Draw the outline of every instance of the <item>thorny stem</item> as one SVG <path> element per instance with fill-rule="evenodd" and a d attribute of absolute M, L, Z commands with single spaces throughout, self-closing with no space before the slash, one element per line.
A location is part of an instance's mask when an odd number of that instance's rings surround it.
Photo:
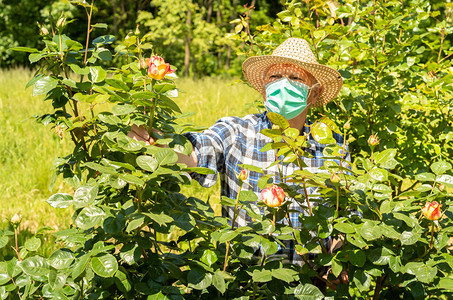
<path fill-rule="evenodd" d="M 12 282 L 15 287 L 17 288 L 17 292 L 19 299 L 22 299 L 20 293 L 19 289 L 16 284 L 12 276 L 11 278 Z"/>
<path fill-rule="evenodd" d="M 303 187 L 305 195 L 308 208 L 311 216 L 313 216 L 313 214 L 311 206 L 309 199 L 308 192 L 306 186 L 306 182 L 304 177 L 302 183 L 303 183 Z"/>
<path fill-rule="evenodd" d="M 336 184 L 336 216 L 338 219 L 339 215 L 339 201 L 340 189 L 339 184 Z"/>
<path fill-rule="evenodd" d="M 432 249 L 433 245 L 434 229 L 434 221 L 431 221 L 431 239 L 429 249 Z"/>
<path fill-rule="evenodd" d="M 92 12 L 93 8 L 94 0 L 92 0 L 90 7 L 90 11 L 88 14 L 87 12 L 88 20 L 87 34 L 86 43 L 84 59 L 84 65 L 86 66 L 87 59 L 87 55 L 89 43 L 89 39 L 91 31 L 91 24 Z"/>
<path fill-rule="evenodd" d="M 22 260 L 19 253 L 18 242 L 18 231 L 16 227 L 14 228 L 15 238 L 15 247 L 14 249 L 19 260 L 19 261 L 23 261 Z"/>

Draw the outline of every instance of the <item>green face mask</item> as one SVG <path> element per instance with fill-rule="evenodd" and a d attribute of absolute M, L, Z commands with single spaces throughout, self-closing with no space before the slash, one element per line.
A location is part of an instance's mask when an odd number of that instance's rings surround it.
<path fill-rule="evenodd" d="M 307 106 L 308 93 L 310 88 L 306 85 L 302 83 L 294 81 L 284 77 L 266 85 L 266 100 L 264 104 L 267 109 L 271 112 L 277 113 L 283 116 L 288 120 L 293 118 L 300 114 Z"/>

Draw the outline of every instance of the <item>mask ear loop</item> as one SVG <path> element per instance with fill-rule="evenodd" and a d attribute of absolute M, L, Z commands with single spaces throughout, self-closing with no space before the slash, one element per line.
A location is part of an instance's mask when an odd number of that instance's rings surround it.
<path fill-rule="evenodd" d="M 319 82 L 316 82 L 313 86 L 309 87 L 309 91 L 307 97 L 307 102 L 309 98 L 310 100 L 311 93 L 315 86 L 316 87 L 318 85 L 322 86 L 321 85 Z M 309 107 L 313 105 L 311 100 L 310 103 L 307 103 L 307 107 Z"/>

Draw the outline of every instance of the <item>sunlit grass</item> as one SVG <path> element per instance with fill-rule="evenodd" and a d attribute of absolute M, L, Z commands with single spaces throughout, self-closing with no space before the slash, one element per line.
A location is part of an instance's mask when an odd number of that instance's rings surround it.
<path fill-rule="evenodd" d="M 1 194 L 0 207 L 0 229 L 17 212 L 21 213 L 23 217 L 22 228 L 32 233 L 39 227 L 48 226 L 56 230 L 66 228 L 71 222 L 71 209 L 54 209 L 44 201 L 52 194 L 58 192 L 69 192 L 69 188 L 59 180 L 51 192 L 48 187 L 52 173 L 52 162 L 56 157 L 66 155 L 72 151 L 72 145 L 69 139 L 61 140 L 52 130 L 51 126 L 46 127 L 34 121 L 33 116 L 38 115 L 51 111 L 51 101 L 43 101 L 41 97 L 32 97 L 32 88 L 25 90 L 25 86 L 34 74 L 26 69 L 0 70 L 0 190 Z M 235 79 L 208 78 L 197 80 L 182 78 L 177 80 L 177 85 L 180 90 L 179 96 L 175 100 L 183 112 L 196 112 L 193 116 L 187 118 L 186 122 L 208 127 L 221 117 L 234 115 L 241 116 L 257 111 L 251 104 L 260 97 L 256 91 L 241 83 L 235 83 Z M 195 183 L 190 187 L 183 187 L 183 193 L 206 200 L 210 198 L 210 203 L 219 203 L 219 185 L 206 189 Z M 216 211 L 220 210 L 219 205 L 213 205 Z"/>

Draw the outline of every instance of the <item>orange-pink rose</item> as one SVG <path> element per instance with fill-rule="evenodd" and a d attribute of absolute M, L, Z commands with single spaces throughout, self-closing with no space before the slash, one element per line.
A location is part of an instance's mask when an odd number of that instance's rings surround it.
<path fill-rule="evenodd" d="M 441 206 L 437 201 L 432 201 L 434 202 L 427 202 L 423 208 L 422 207 L 422 212 L 425 217 L 430 220 L 439 220 L 437 219 L 441 218 L 442 214 L 440 210 Z"/>
<path fill-rule="evenodd" d="M 273 185 L 268 188 L 262 190 L 260 195 L 263 202 L 270 207 L 279 207 L 284 202 L 285 198 L 285 194 L 282 188 L 278 186 L 274 185 Z"/>
<path fill-rule="evenodd" d="M 153 56 L 149 59 L 146 59 L 146 63 L 148 64 L 148 76 L 153 79 L 160 80 L 164 78 L 167 74 L 172 74 L 175 70 L 171 68 L 170 64 L 165 62 L 163 58 L 159 56 Z"/>

